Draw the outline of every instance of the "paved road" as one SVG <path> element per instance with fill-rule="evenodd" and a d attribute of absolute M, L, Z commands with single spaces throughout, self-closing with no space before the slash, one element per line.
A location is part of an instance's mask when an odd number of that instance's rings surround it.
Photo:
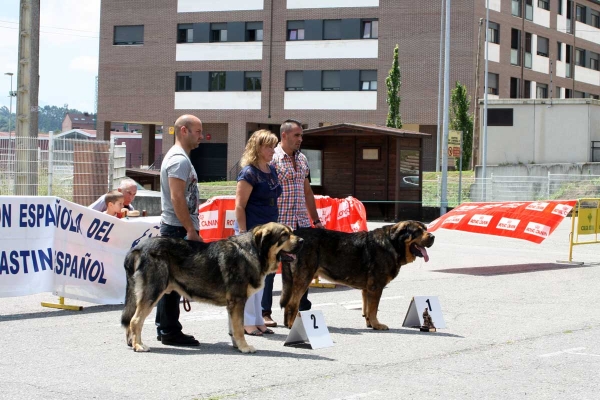
<path fill-rule="evenodd" d="M 260 351 L 253 355 L 242 355 L 230 347 L 224 308 L 192 303 L 192 312 L 182 314 L 183 331 L 194 334 L 202 342 L 199 348 L 186 349 L 163 346 L 154 339 L 153 314 L 147 321 L 144 337 L 152 352 L 137 355 L 125 345 L 123 329 L 119 325 L 121 306 L 99 306 L 88 304 L 82 313 L 41 308 L 39 302 L 56 300 L 49 294 L 0 300 L 0 398 L 11 399 L 322 399 L 394 399 L 399 398 L 482 399 L 598 399 L 600 362 L 600 315 L 598 297 L 600 255 L 597 245 L 576 247 L 575 259 L 587 263 L 581 266 L 555 264 L 557 260 L 567 260 L 570 220 L 565 220 L 553 235 L 540 245 L 522 241 L 441 230 L 436 232 L 436 242 L 429 252 L 430 263 L 420 260 L 403 268 L 398 278 L 385 289 L 380 306 L 380 320 L 390 326 L 390 332 L 376 332 L 365 328 L 359 308 L 361 293 L 342 287 L 334 289 L 311 289 L 310 299 L 323 313 L 335 346 L 318 350 L 283 347 L 288 330 L 278 327 L 274 336 L 247 339 Z M 413 295 L 438 295 L 447 327 L 435 333 L 423 333 L 400 326 Z M 278 277 L 275 288 L 277 304 L 281 283 Z M 275 320 L 282 321 L 281 310 L 274 311 Z M 382 224 L 369 223 L 371 229 Z"/>

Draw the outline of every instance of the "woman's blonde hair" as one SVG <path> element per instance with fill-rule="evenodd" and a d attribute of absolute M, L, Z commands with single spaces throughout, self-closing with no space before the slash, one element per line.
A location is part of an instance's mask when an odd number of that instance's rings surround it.
<path fill-rule="evenodd" d="M 252 135 L 248 140 L 243 154 L 241 158 L 240 163 L 241 167 L 244 167 L 248 165 L 252 165 L 257 166 L 258 161 L 259 157 L 259 153 L 261 146 L 265 145 L 273 147 L 278 144 L 278 139 L 276 135 L 270 131 L 265 129 L 260 129 L 262 130 L 255 131 Z"/>

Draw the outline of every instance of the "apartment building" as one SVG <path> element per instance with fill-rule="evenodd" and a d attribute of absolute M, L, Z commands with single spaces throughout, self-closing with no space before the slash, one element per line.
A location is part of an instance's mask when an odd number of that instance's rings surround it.
<path fill-rule="evenodd" d="M 152 143 L 157 127 L 167 133 L 177 116 L 190 112 L 203 120 L 206 140 L 191 156 L 202 180 L 204 172 L 230 179 L 249 134 L 259 128 L 268 128 L 276 132 L 282 121 L 288 118 L 299 119 L 309 128 L 344 122 L 384 125 L 387 114 L 385 79 L 391 66 L 394 46 L 398 43 L 402 76 L 401 111 L 405 128 L 432 134 L 431 138 L 424 141 L 423 158 L 426 171 L 435 167 L 441 2 L 432 1 L 369 0 L 165 0 L 150 3 L 137 0 L 103 0 L 101 7 L 101 27 L 98 114 L 98 138 L 106 135 L 112 122 L 143 124 L 143 142 Z M 492 97 L 586 97 L 600 94 L 598 63 L 600 48 L 598 21 L 600 2 L 593 0 L 570 1 L 490 0 L 489 65 L 489 92 Z M 476 58 L 485 48 L 479 22 L 485 15 L 485 0 L 452 0 L 450 81 L 464 83 L 474 98 L 477 71 L 483 79 L 483 62 L 476 72 Z M 164 134 L 163 153 L 173 144 L 173 135 Z M 479 98 L 483 93 L 483 82 L 480 78 Z"/>

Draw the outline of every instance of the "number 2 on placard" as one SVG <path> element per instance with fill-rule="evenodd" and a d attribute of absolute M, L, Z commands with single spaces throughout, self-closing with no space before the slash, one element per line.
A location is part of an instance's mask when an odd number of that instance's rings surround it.
<path fill-rule="evenodd" d="M 428 300 L 427 298 L 426 302 L 428 305 L 429 311 L 432 311 L 432 307 L 431 306 L 429 298 Z"/>
<path fill-rule="evenodd" d="M 316 318 L 314 314 L 311 314 L 311 318 L 313 321 L 313 326 L 315 330 L 319 328 L 318 327 L 316 323 Z"/>

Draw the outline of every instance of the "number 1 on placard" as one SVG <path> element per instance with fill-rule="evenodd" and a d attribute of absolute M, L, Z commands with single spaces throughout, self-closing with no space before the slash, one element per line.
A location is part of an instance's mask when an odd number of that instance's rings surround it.
<path fill-rule="evenodd" d="M 431 306 L 429 298 L 428 300 L 427 298 L 426 302 L 428 305 L 429 311 L 432 311 L 432 307 Z"/>
<path fill-rule="evenodd" d="M 318 327 L 316 323 L 316 318 L 314 314 L 311 314 L 311 318 L 313 321 L 313 326 L 315 330 L 319 328 Z"/>

